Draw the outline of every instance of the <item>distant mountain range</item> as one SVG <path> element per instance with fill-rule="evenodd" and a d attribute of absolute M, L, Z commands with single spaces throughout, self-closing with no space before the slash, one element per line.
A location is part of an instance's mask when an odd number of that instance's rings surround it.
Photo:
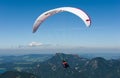
<path fill-rule="evenodd" d="M 0 64 L 0 67 L 2 67 L 2 69 L 14 71 L 21 73 L 24 72 L 26 74 L 32 73 L 36 78 L 120 78 L 120 59 L 111 59 L 107 60 L 101 57 L 97 57 L 89 59 L 88 58 L 80 57 L 79 55 L 69 54 L 57 53 L 54 55 L 47 55 L 47 56 L 40 58 L 40 57 L 41 56 L 33 55 L 27 55 L 20 57 L 19 58 L 23 60 L 23 62 L 19 60 L 18 62 L 17 59 L 15 61 L 5 62 Z M 66 60 L 69 63 L 70 67 L 66 69 L 67 68 L 63 68 L 62 64 L 62 60 Z M 37 58 L 38 60 L 42 60 L 40 59 L 44 58 L 44 61 L 33 61 L 35 60 L 35 57 L 39 57 L 39 59 Z M 24 61 L 27 60 L 22 58 L 26 58 L 33 59 L 34 57 L 34 60 L 30 60 L 29 64 L 28 61 Z M 6 72 L 5 73 L 1 74 L 1 75 L 0 78 L 5 78 L 7 77 L 2 77 Z M 11 77 L 7 74 L 8 78 L 13 78 L 15 77 Z M 27 78 L 25 77 L 18 77 L 21 78 Z M 10 73 L 11 72 L 7 72 L 8 73 Z"/>
<path fill-rule="evenodd" d="M 29 55 L 24 55 L 16 56 L 12 55 L 14 56 L 10 55 L 12 56 L 0 56 L 0 62 L 4 63 L 5 61 L 5 63 L 12 62 L 41 62 L 46 60 L 53 56 L 53 54 L 27 54 Z"/>

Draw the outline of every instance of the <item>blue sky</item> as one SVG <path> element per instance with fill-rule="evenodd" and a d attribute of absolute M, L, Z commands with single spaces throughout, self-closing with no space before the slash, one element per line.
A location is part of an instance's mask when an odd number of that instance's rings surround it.
<path fill-rule="evenodd" d="M 120 16 L 120 8 L 119 10 L 120 5 L 120 1 L 118 0 L 0 0 L 0 49 L 28 49 L 36 49 L 35 47 L 28 47 L 31 43 L 36 43 L 42 46 L 37 47 L 37 49 L 59 48 L 67 48 L 72 49 L 72 48 L 76 49 L 81 48 L 95 48 L 103 50 L 106 49 L 112 50 L 116 50 L 120 52 L 120 24 L 119 20 Z M 74 15 L 70 13 L 65 12 L 57 14 L 48 18 L 41 26 L 36 33 L 33 34 L 32 31 L 33 24 L 37 17 L 44 12 L 48 10 L 60 7 L 64 7 L 65 6 L 69 6 L 79 8 L 86 12 L 90 17 L 92 21 L 91 27 L 89 28 L 85 27 L 85 25 L 81 19 Z"/>

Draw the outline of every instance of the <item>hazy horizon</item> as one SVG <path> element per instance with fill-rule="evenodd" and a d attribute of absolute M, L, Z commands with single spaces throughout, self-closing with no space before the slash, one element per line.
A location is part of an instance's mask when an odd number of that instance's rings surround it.
<path fill-rule="evenodd" d="M 34 49 L 28 48 L 30 49 L 23 48 L 25 49 L 21 48 L 17 48 L 19 49 L 0 49 L 0 55 L 17 55 L 32 54 L 52 54 L 59 53 L 74 54 L 84 54 L 88 53 L 89 54 L 95 53 L 98 54 L 96 53 L 100 54 L 98 53 L 106 54 L 113 53 L 113 54 L 117 53 L 115 54 L 120 53 L 120 50 L 118 49 L 113 49 L 107 48 L 109 49 L 105 48 L 106 49 L 100 48 L 56 48 L 58 49 L 54 48 L 49 48 L 45 49 L 41 48 L 43 49 L 37 48 L 32 48 Z"/>

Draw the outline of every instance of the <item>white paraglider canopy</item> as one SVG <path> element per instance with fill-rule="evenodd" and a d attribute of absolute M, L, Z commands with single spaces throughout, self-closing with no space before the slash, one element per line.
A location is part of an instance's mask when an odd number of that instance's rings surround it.
<path fill-rule="evenodd" d="M 89 17 L 85 12 L 80 9 L 72 7 L 62 7 L 54 9 L 53 9 L 45 12 L 38 17 L 35 22 L 33 26 L 33 32 L 34 34 L 42 23 L 44 21 L 46 21 L 44 20 L 48 18 L 48 17 L 60 12 L 64 12 L 64 11 L 72 13 L 76 15 L 81 18 L 88 28 L 90 26 L 91 22 L 90 18 Z"/>

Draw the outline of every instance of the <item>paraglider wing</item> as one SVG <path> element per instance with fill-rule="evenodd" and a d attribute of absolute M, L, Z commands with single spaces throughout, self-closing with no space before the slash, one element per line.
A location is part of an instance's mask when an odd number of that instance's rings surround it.
<path fill-rule="evenodd" d="M 86 25 L 88 27 L 89 27 L 91 22 L 90 19 L 86 13 L 81 10 L 77 8 L 69 7 L 60 7 L 62 8 L 58 8 L 47 11 L 40 15 L 36 20 L 33 26 L 33 32 L 34 34 L 42 23 L 42 22 L 46 21 L 44 20 L 48 18 L 48 17 L 60 12 L 64 12 L 64 11 L 72 13 L 76 15 L 82 19 Z"/>

